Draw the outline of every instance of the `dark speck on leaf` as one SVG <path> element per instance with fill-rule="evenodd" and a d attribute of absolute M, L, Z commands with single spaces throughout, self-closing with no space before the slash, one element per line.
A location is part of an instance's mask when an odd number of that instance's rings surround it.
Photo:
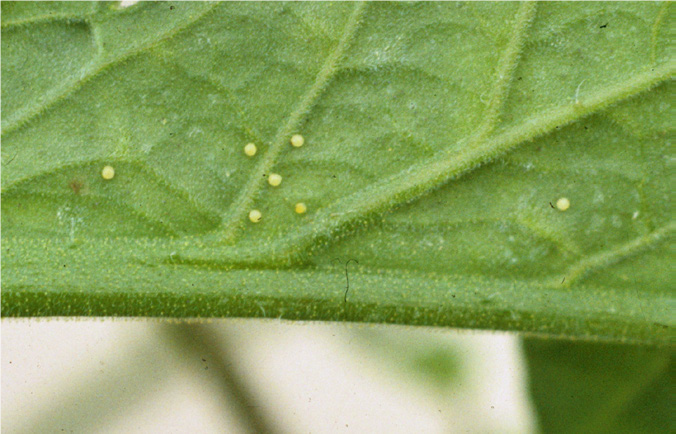
<path fill-rule="evenodd" d="M 600 26 L 600 28 L 606 28 L 607 27 L 609 23 L 607 23 L 605 24 Z"/>
<path fill-rule="evenodd" d="M 174 6 L 170 6 L 169 10 L 170 8 L 170 10 L 174 10 L 175 7 Z"/>
<path fill-rule="evenodd" d="M 3 165 L 7 166 L 15 159 L 18 154 L 19 153 L 15 154 L 8 162 Z"/>
<path fill-rule="evenodd" d="M 76 194 L 80 194 L 81 191 L 84 186 L 82 182 L 78 180 L 72 180 L 69 184 L 70 189 Z"/>

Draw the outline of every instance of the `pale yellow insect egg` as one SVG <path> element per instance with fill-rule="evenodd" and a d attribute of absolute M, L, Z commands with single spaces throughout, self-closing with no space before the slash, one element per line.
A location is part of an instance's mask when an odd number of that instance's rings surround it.
<path fill-rule="evenodd" d="M 108 165 L 102 169 L 101 176 L 106 180 L 111 180 L 115 175 L 115 171 L 113 167 Z"/>
<path fill-rule="evenodd" d="M 247 156 L 251 157 L 255 155 L 257 151 L 257 148 L 255 144 L 253 143 L 248 143 L 244 148 L 244 152 Z"/>
<path fill-rule="evenodd" d="M 249 218 L 251 222 L 255 223 L 259 222 L 262 218 L 262 216 L 261 211 L 253 209 L 255 210 L 251 210 L 249 214 Z"/>
<path fill-rule="evenodd" d="M 270 174 L 268 178 L 268 182 L 271 186 L 276 187 L 280 185 L 282 181 L 282 179 L 281 175 L 272 173 L 274 174 Z"/>
<path fill-rule="evenodd" d="M 563 198 L 558 199 L 556 203 L 556 207 L 561 211 L 566 211 L 570 206 L 570 202 L 568 198 L 563 197 Z"/>
<path fill-rule="evenodd" d="M 304 214 L 307 210 L 307 208 L 305 204 L 303 203 L 297 203 L 295 206 L 295 212 L 299 214 Z"/>
<path fill-rule="evenodd" d="M 296 134 L 297 135 L 293 135 L 290 140 L 292 146 L 296 147 L 300 147 L 303 146 L 304 142 L 304 139 L 302 135 Z"/>

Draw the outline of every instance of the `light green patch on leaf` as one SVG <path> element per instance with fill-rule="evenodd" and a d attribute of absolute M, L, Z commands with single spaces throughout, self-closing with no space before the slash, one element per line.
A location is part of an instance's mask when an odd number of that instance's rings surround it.
<path fill-rule="evenodd" d="M 258 316 L 313 320 L 348 320 L 514 330 L 588 338 L 667 343 L 673 325 L 671 188 L 672 184 L 670 99 L 674 66 L 670 33 L 673 21 L 669 3 L 140 3 L 125 9 L 112 4 L 26 4 L 2 3 L 2 182 L 3 316 L 90 315 L 177 316 Z M 274 189 L 266 181 L 270 173 L 282 174 L 283 183 Z M 106 164 L 115 167 L 115 178 L 104 181 L 100 171 Z M 300 149 L 289 145 L 290 136 L 301 133 L 306 141 Z M 254 224 L 247 219 L 250 209 L 260 209 L 263 220 Z M 254 157 L 245 156 L 243 146 L 252 141 L 259 149 Z M 565 196 L 571 208 L 561 212 L 553 204 Z M 298 201 L 308 205 L 305 215 L 293 211 Z"/>

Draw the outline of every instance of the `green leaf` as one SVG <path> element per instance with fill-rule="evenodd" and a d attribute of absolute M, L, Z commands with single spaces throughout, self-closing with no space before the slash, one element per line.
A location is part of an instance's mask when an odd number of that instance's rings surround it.
<path fill-rule="evenodd" d="M 124 9 L 112 3 L 46 4 L 2 2 L 2 183 L 3 315 L 261 316 L 294 319 L 346 320 L 520 330 L 559 335 L 663 343 L 670 339 L 672 291 L 670 240 L 674 230 L 669 203 L 672 175 L 669 157 L 671 76 L 674 70 L 668 28 L 673 21 L 669 3 L 200 3 L 145 2 Z M 265 181 L 272 172 L 283 175 L 282 185 L 273 188 Z M 115 167 L 115 178 L 104 181 L 100 172 L 106 164 Z M 247 217 L 251 209 L 261 210 L 262 221 L 252 224 Z M 303 134 L 305 146 L 290 147 L 290 136 Z M 259 152 L 250 158 L 242 150 L 251 141 Z M 571 202 L 564 212 L 553 205 L 563 196 Z M 298 201 L 308 205 L 305 215 L 293 212 Z"/>
<path fill-rule="evenodd" d="M 525 339 L 525 349 L 530 371 L 530 390 L 539 415 L 541 430 L 546 433 L 672 433 L 672 416 L 673 410 L 671 388 L 673 381 L 673 371 L 671 363 L 671 350 L 659 349 L 631 345 L 578 342 L 550 341 L 535 339 Z"/>

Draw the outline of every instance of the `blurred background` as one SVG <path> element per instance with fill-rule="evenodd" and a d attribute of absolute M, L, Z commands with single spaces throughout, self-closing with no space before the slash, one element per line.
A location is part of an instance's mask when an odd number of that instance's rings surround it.
<path fill-rule="evenodd" d="M 232 319 L 195 323 L 107 318 L 103 319 L 2 319 L 2 433 L 229 433 L 252 432 L 293 433 L 528 433 L 537 431 L 533 407 L 528 397 L 526 371 L 519 337 L 512 334 L 415 327 L 325 323 L 304 323 L 276 320 Z"/>

